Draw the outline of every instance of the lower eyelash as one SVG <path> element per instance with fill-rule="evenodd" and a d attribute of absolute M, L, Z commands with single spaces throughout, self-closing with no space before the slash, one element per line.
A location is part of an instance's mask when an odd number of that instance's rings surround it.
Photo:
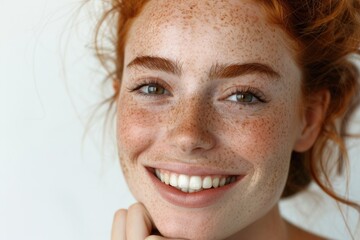
<path fill-rule="evenodd" d="M 146 79 L 142 80 L 139 84 L 138 82 L 134 87 L 128 88 L 126 89 L 130 92 L 133 92 L 138 90 L 144 86 L 154 84 L 152 85 L 157 85 L 164 88 L 160 82 L 158 80 L 154 79 Z M 139 91 L 138 93 L 140 93 Z"/>
<path fill-rule="evenodd" d="M 268 100 L 258 89 L 248 86 L 244 87 L 240 87 L 236 88 L 232 93 L 228 95 L 230 96 L 234 94 L 251 94 L 261 102 L 266 103 L 268 102 Z"/>
<path fill-rule="evenodd" d="M 159 80 L 155 78 L 146 78 L 142 79 L 139 79 L 141 80 L 132 87 L 128 88 L 127 89 L 127 90 L 143 97 L 146 97 L 154 99 L 155 98 L 160 98 L 171 95 L 171 91 L 169 91 L 170 87 L 167 86 L 167 84 L 164 84 L 163 81 Z M 164 94 L 158 94 L 146 93 L 140 90 L 142 88 L 150 85 L 154 85 L 158 87 L 162 88 L 166 91 L 165 92 Z M 165 85 L 166 87 L 163 86 Z"/>
<path fill-rule="evenodd" d="M 130 92 L 134 92 L 142 96 L 151 97 L 160 97 L 163 95 L 159 95 L 147 94 L 140 91 L 138 90 L 140 89 L 144 86 L 153 84 L 163 88 L 166 90 L 166 89 L 161 83 L 158 79 L 154 78 L 155 79 L 151 79 L 145 78 L 147 79 L 144 79 L 133 87 L 126 89 Z M 251 94 L 261 102 L 266 103 L 270 101 L 265 97 L 263 93 L 256 88 L 249 86 L 245 86 L 241 87 L 238 87 L 227 96 L 230 96 L 234 94 Z M 250 104 L 252 103 L 247 103 Z"/>

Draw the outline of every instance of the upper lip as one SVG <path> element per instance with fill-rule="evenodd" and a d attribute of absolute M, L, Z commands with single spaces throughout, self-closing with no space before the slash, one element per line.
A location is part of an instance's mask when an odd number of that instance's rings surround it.
<path fill-rule="evenodd" d="M 148 164 L 150 165 L 145 165 L 146 168 L 159 169 L 167 170 L 167 171 L 180 174 L 191 175 L 203 176 L 214 175 L 246 175 L 246 171 L 238 171 L 238 172 L 227 170 L 209 167 L 210 166 L 204 166 L 196 164 L 192 164 L 176 162 L 158 162 L 160 163 Z"/>

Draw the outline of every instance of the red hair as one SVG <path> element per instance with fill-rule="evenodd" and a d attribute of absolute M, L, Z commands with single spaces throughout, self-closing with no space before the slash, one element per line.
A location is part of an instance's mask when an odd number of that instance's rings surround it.
<path fill-rule="evenodd" d="M 290 169 L 287 183 L 283 193 L 283 197 L 291 196 L 307 188 L 312 181 L 316 182 L 323 191 L 336 200 L 340 202 L 356 208 L 360 211 L 360 206 L 344 197 L 337 194 L 332 188 L 328 166 L 331 162 L 330 153 L 337 154 L 336 164 L 338 172 L 342 171 L 348 160 L 345 141 L 348 136 L 347 129 L 352 115 L 359 103 L 359 73 L 354 63 L 349 57 L 353 55 L 360 56 L 360 0 L 304 0 L 300 1 L 280 0 L 253 0 L 262 6 L 267 15 L 270 22 L 279 26 L 296 42 L 298 46 L 293 46 L 296 53 L 296 60 L 303 73 L 302 86 L 303 95 L 307 105 L 311 107 L 311 96 L 317 92 L 325 89 L 329 91 L 331 95 L 330 103 L 319 136 L 311 149 L 304 153 L 293 152 L 291 160 Z M 109 73 L 108 78 L 113 81 L 115 91 L 113 96 L 106 101 L 112 106 L 116 100 L 121 82 L 124 63 L 124 49 L 129 29 L 133 21 L 137 17 L 148 0 L 112 0 L 110 4 L 110 10 L 106 11 L 97 28 L 95 44 L 98 57 Z M 110 19 L 108 27 L 115 29 L 112 42 L 115 49 L 108 52 L 103 51 L 99 43 L 99 34 L 105 22 Z M 329 152 L 330 149 L 336 150 Z M 114 51 L 115 55 L 111 56 Z"/>
<path fill-rule="evenodd" d="M 269 21 L 282 27 L 300 46 L 296 49 L 298 65 L 302 68 L 303 77 L 302 81 L 303 87 L 303 94 L 308 104 L 311 104 L 311 96 L 322 89 L 330 90 L 331 100 L 320 133 L 313 147 L 307 153 L 294 153 L 292 159 L 288 182 L 284 192 L 283 196 L 289 196 L 308 186 L 312 178 L 323 191 L 336 200 L 359 209 L 359 205 L 344 198 L 335 193 L 331 185 L 328 166 L 332 163 L 330 155 L 337 154 L 336 165 L 338 172 L 342 171 L 348 160 L 345 140 L 348 135 L 347 131 L 349 120 L 354 111 L 359 104 L 359 72 L 355 65 L 349 58 L 350 54 L 360 56 L 360 2 L 355 0 L 324 0 L 320 1 L 314 0 L 295 1 L 273 0 L 266 1 L 256 0 L 263 6 L 269 17 Z"/>

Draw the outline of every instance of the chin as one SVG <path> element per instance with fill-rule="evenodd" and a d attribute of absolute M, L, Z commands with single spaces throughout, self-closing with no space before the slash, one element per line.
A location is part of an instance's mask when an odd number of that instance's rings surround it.
<path fill-rule="evenodd" d="M 218 206 L 213 206 L 200 209 L 185 209 L 170 205 L 166 203 L 158 204 L 162 201 L 155 201 L 155 205 L 150 203 L 144 203 L 146 207 L 149 211 L 157 228 L 161 235 L 165 237 L 179 239 L 177 238 L 196 240 L 216 240 L 225 239 L 234 234 L 244 227 L 249 223 L 242 220 L 243 219 L 250 220 L 249 216 L 241 219 L 238 218 L 239 214 L 230 214 L 234 211 Z"/>
<path fill-rule="evenodd" d="M 222 230 L 217 228 L 218 224 L 209 223 L 210 219 L 204 219 L 200 216 L 198 217 L 194 217 L 188 220 L 176 218 L 176 219 L 170 217 L 165 219 L 157 219 L 153 221 L 155 221 L 159 231 L 162 236 L 170 238 L 194 239 L 199 240 L 208 240 L 223 239 L 225 238 L 217 235 Z"/>

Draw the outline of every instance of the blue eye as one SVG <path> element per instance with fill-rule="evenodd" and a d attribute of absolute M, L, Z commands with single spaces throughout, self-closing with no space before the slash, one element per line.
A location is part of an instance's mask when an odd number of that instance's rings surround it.
<path fill-rule="evenodd" d="M 254 94 L 247 92 L 238 92 L 234 94 L 225 99 L 227 100 L 235 102 L 244 103 L 253 103 L 259 101 L 259 100 Z"/>
<path fill-rule="evenodd" d="M 144 94 L 155 95 L 160 95 L 167 94 L 168 92 L 167 90 L 158 84 L 148 84 L 141 86 L 139 89 L 140 92 Z"/>

